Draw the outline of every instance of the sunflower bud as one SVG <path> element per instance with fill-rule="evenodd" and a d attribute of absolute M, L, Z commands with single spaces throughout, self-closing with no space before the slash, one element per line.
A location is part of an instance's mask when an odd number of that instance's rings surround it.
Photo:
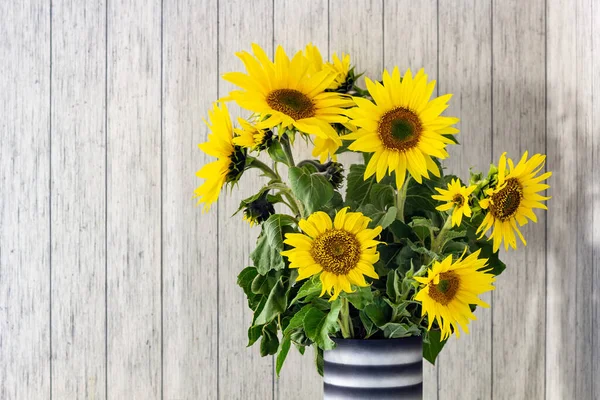
<path fill-rule="evenodd" d="M 269 217 L 275 213 L 275 210 L 272 203 L 268 201 L 268 191 L 265 191 L 262 195 L 255 200 L 247 204 L 243 212 L 244 214 L 243 219 L 247 221 L 251 226 L 265 222 Z"/>
<path fill-rule="evenodd" d="M 233 184 L 237 182 L 240 178 L 245 170 L 246 164 L 246 150 L 239 146 L 234 146 L 234 151 L 229 157 L 230 161 L 229 170 L 226 177 L 226 182 Z"/>
<path fill-rule="evenodd" d="M 339 163 L 331 161 L 323 165 L 325 168 L 324 172 L 325 176 L 331 184 L 335 190 L 340 188 L 343 182 L 344 177 L 343 172 L 344 172 L 343 165 Z"/>

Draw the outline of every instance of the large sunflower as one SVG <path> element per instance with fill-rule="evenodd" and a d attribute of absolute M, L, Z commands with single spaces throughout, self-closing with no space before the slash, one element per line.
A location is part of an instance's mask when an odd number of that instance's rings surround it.
<path fill-rule="evenodd" d="M 216 161 L 206 164 L 196 173 L 197 177 L 204 179 L 204 183 L 194 190 L 194 198 L 198 198 L 198 203 L 204 203 L 203 211 L 206 212 L 210 210 L 211 204 L 217 200 L 221 190 L 224 185 L 229 182 L 236 182 L 244 171 L 246 157 L 245 151 L 233 145 L 233 129 L 230 116 L 227 108 L 225 104 L 220 107 L 215 103 L 212 110 L 209 110 L 209 122 L 204 121 L 211 132 L 208 136 L 208 141 L 199 145 L 199 148 L 205 153 L 218 159 Z"/>
<path fill-rule="evenodd" d="M 446 202 L 445 203 L 435 208 L 440 211 L 445 211 L 453 209 L 452 216 L 452 226 L 460 226 L 463 215 L 470 218 L 472 214 L 469 204 L 469 198 L 471 194 L 477 186 L 473 185 L 469 187 L 462 186 L 459 179 L 454 179 L 447 185 L 447 189 L 436 188 L 434 189 L 440 193 L 439 195 L 432 195 L 433 199 Z"/>
<path fill-rule="evenodd" d="M 407 170 L 417 182 L 422 183 L 422 177 L 429 178 L 429 172 L 439 177 L 439 170 L 432 157 L 444 159 L 449 156 L 444 147 L 453 141 L 444 135 L 455 134 L 459 131 L 451 125 L 459 122 L 457 118 L 445 117 L 440 115 L 448 106 L 449 94 L 438 97 L 430 101 L 436 81 L 427 82 L 427 76 L 422 69 L 413 77 L 409 69 L 401 79 L 397 66 L 391 74 L 386 70 L 383 74 L 383 85 L 365 78 L 368 91 L 375 103 L 360 97 L 354 98 L 357 107 L 350 109 L 347 113 L 359 130 L 343 137 L 355 141 L 348 147 L 351 151 L 374 152 L 367 166 L 365 173 L 365 179 L 375 174 L 379 182 L 388 170 L 396 172 L 396 183 L 399 190 L 403 186 Z"/>
<path fill-rule="evenodd" d="M 512 160 L 508 158 L 509 170 L 507 174 L 506 166 L 507 158 L 505 152 L 501 156 L 498 167 L 498 181 L 497 186 L 486 191 L 487 198 L 480 201 L 480 206 L 484 209 L 490 209 L 478 230 L 482 238 L 488 230 L 493 227 L 492 235 L 494 252 L 498 250 L 503 240 L 506 251 L 509 245 L 516 250 L 515 231 L 525 246 L 526 242 L 517 225 L 522 226 L 528 223 L 528 219 L 537 222 L 537 218 L 533 210 L 535 208 L 548 209 L 542 202 L 551 198 L 545 197 L 537 193 L 546 190 L 550 185 L 540 183 L 550 177 L 553 173 L 549 172 L 536 176 L 544 166 L 545 156 L 537 153 L 527 160 L 528 153 L 526 150 L 516 167 Z"/>
<path fill-rule="evenodd" d="M 488 259 L 478 258 L 481 250 L 478 250 L 467 257 L 452 263 L 452 254 L 440 262 L 436 261 L 426 277 L 414 277 L 419 283 L 426 285 L 415 295 L 415 300 L 422 302 L 422 315 L 428 314 L 429 325 L 427 329 L 431 329 L 434 320 L 436 320 L 441 330 L 442 340 L 448 338 L 454 331 L 459 338 L 458 324 L 466 334 L 469 334 L 468 323 L 476 318 L 470 308 L 471 304 L 487 308 L 490 306 L 477 297 L 481 294 L 495 289 L 492 284 L 495 280 L 494 274 L 488 273 L 491 269 L 485 269 Z"/>
<path fill-rule="evenodd" d="M 273 132 L 269 129 L 257 129 L 255 125 L 244 119 L 238 117 L 238 122 L 241 128 L 235 128 L 234 132 L 238 135 L 233 138 L 233 144 L 249 149 L 251 151 L 259 151 L 267 149 L 271 144 L 273 140 Z"/>
<path fill-rule="evenodd" d="M 352 292 L 351 284 L 363 287 L 368 285 L 363 275 L 378 279 L 373 266 L 379 259 L 379 254 L 375 249 L 380 242 L 375 240 L 382 230 L 379 226 L 374 229 L 366 229 L 370 219 L 359 212 L 347 212 L 347 207 L 338 212 L 333 222 L 325 212 L 315 212 L 306 219 L 299 222 L 299 226 L 304 233 L 288 233 L 284 242 L 295 248 L 281 253 L 289 259 L 291 268 L 298 268 L 299 275 L 297 279 L 301 280 L 320 273 L 322 288 L 321 296 L 327 292 L 331 295 L 330 301 L 337 299 L 341 291 Z"/>
<path fill-rule="evenodd" d="M 336 131 L 332 128 L 331 123 L 342 123 L 348 120 L 342 107 L 352 106 L 352 101 L 335 92 L 324 92 L 336 78 L 336 74 L 327 69 L 312 73 L 309 61 L 300 51 L 290 60 L 281 46 L 277 46 L 274 63 L 270 60 L 260 46 L 252 44 L 254 56 L 244 51 L 236 53 L 245 65 L 247 73 L 237 72 L 226 73 L 223 78 L 243 89 L 232 91 L 227 99 L 233 99 L 243 108 L 255 112 L 262 120 L 256 125 L 257 129 L 272 128 L 279 125 L 283 128 L 294 127 L 301 132 L 334 141 L 339 146 L 341 141 Z"/>

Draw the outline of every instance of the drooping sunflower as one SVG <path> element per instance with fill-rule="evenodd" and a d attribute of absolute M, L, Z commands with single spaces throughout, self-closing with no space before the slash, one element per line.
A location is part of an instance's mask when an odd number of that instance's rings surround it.
<path fill-rule="evenodd" d="M 492 235 L 494 252 L 498 250 L 503 240 L 506 251 L 509 245 L 516 250 L 515 231 L 525 246 L 526 242 L 517 225 L 522 226 L 528 223 L 528 219 L 537 222 L 537 218 L 533 210 L 535 208 L 548 209 L 542 202 L 551 198 L 538 194 L 551 186 L 541 183 L 553 174 L 549 172 L 536 176 L 542 169 L 545 163 L 545 155 L 535 154 L 528 160 L 528 152 L 526 151 L 517 165 L 503 153 L 498 164 L 498 181 L 497 186 L 486 191 L 487 197 L 479 202 L 481 208 L 489 210 L 478 230 L 482 238 L 488 230 L 493 227 Z M 507 174 L 506 165 L 508 160 L 509 169 Z"/>
<path fill-rule="evenodd" d="M 469 197 L 477 186 L 473 185 L 468 187 L 462 186 L 458 179 L 454 179 L 447 185 L 447 189 L 435 188 L 441 195 L 432 195 L 432 199 L 447 202 L 435 208 L 440 211 L 442 211 L 453 209 L 452 216 L 452 226 L 460 226 L 463 215 L 470 218 L 472 214 L 469 204 Z"/>
<path fill-rule="evenodd" d="M 290 60 L 281 46 L 276 47 L 275 62 L 271 61 L 260 46 L 253 43 L 252 47 L 254 55 L 244 51 L 235 54 L 245 63 L 247 73 L 237 72 L 226 73 L 222 78 L 242 88 L 231 92 L 228 98 L 234 100 L 242 107 L 255 113 L 263 119 L 257 124 L 256 129 L 269 129 L 280 125 L 283 129 L 294 126 L 298 131 L 325 139 L 330 139 L 340 146 L 341 141 L 336 131 L 332 128 L 331 123 L 344 123 L 347 119 L 343 108 L 352 105 L 352 101 L 337 93 L 325 91 L 335 79 L 336 75 L 327 69 L 311 73 L 310 62 L 300 51 Z"/>
<path fill-rule="evenodd" d="M 234 128 L 234 132 L 238 135 L 233 138 L 234 144 L 248 149 L 252 151 L 258 151 L 263 150 L 269 147 L 273 140 L 273 132 L 269 129 L 257 129 L 255 125 L 242 118 L 237 118 L 241 128 Z"/>
<path fill-rule="evenodd" d="M 492 284 L 495 280 L 494 274 L 488 273 L 491 269 L 485 269 L 488 259 L 478 258 L 481 250 L 477 250 L 466 258 L 462 258 L 453 263 L 451 254 L 441 262 L 436 261 L 426 277 L 414 277 L 417 281 L 424 285 L 414 298 L 422 304 L 422 315 L 427 314 L 429 322 L 428 329 L 431 329 L 434 320 L 436 320 L 441 330 L 442 341 L 454 332 L 460 338 L 459 325 L 465 333 L 469 333 L 468 327 L 469 321 L 477 319 L 470 308 L 471 304 L 489 308 L 489 305 L 477 297 L 481 294 L 495 289 Z"/>
<path fill-rule="evenodd" d="M 208 136 L 207 142 L 199 144 L 199 148 L 205 153 L 209 155 L 217 158 L 217 160 L 203 166 L 196 174 L 196 176 L 205 180 L 203 184 L 194 190 L 194 198 L 198 198 L 198 204 L 204 203 L 203 212 L 209 211 L 211 204 L 217 200 L 223 186 L 227 183 L 237 182 L 244 170 L 246 159 L 246 155 L 244 150 L 234 145 L 233 140 L 233 129 L 229 112 L 225 104 L 220 107 L 215 103 L 212 110 L 209 110 L 209 122 L 204 121 L 211 132 Z"/>
<path fill-rule="evenodd" d="M 374 229 L 366 229 L 370 219 L 359 212 L 347 212 L 347 207 L 338 212 L 332 222 L 328 214 L 319 211 L 300 221 L 299 225 L 303 233 L 288 233 L 284 242 L 295 248 L 280 253 L 289 259 L 291 268 L 298 268 L 299 275 L 297 279 L 301 280 L 320 273 L 320 279 L 322 283 L 321 297 L 327 292 L 331 297 L 330 301 L 336 300 L 342 291 L 349 293 L 353 291 L 351 285 L 363 287 L 368 285 L 364 277 L 379 278 L 372 265 L 379 260 L 379 254 L 375 249 L 380 242 L 374 239 L 381 233 L 382 228 L 378 226 Z"/>
<path fill-rule="evenodd" d="M 343 138 L 355 141 L 349 146 L 350 150 L 374 153 L 367 166 L 365 173 L 365 179 L 376 173 L 377 182 L 381 180 L 387 171 L 396 173 L 396 184 L 399 190 L 404 183 L 407 170 L 417 182 L 421 183 L 423 177 L 428 178 L 431 171 L 436 177 L 440 175 L 439 170 L 432 157 L 443 159 L 448 157 L 445 147 L 454 141 L 444 135 L 457 134 L 458 130 L 451 126 L 458 122 L 457 118 L 447 117 L 439 115 L 447 108 L 451 95 L 447 94 L 430 100 L 436 81 L 427 82 L 427 76 L 422 69 L 413 77 L 409 69 L 401 79 L 397 66 L 390 75 L 386 69 L 383 74 L 383 85 L 365 78 L 368 91 L 375 103 L 360 97 L 353 98 L 357 107 L 349 109 L 347 113 L 359 129 Z"/>

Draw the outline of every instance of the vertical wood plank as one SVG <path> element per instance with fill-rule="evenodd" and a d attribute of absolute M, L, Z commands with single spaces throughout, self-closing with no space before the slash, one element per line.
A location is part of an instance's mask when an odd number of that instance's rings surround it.
<path fill-rule="evenodd" d="M 589 205 L 593 200 L 593 188 L 589 183 L 589 173 L 593 167 L 592 124 L 592 69 L 592 37 L 591 2 L 586 0 L 571 2 L 553 0 L 547 3 L 547 61 L 547 111 L 548 168 L 555 171 L 551 184 L 553 197 L 548 218 L 548 296 L 547 305 L 548 315 L 547 334 L 546 391 L 548 399 L 561 399 L 565 398 L 592 399 L 592 376 L 593 335 L 592 326 L 593 310 L 589 301 L 593 293 L 593 228 L 588 222 L 593 219 L 593 212 Z"/>
<path fill-rule="evenodd" d="M 290 57 L 296 52 L 304 49 L 307 43 L 311 43 L 318 47 L 325 61 L 331 56 L 328 52 L 328 0 L 286 0 L 274 2 L 274 20 L 286 22 L 274 24 L 274 46 L 282 45 Z M 309 349 L 303 357 L 293 347 L 288 355 L 279 379 L 276 378 L 276 391 L 275 398 L 283 400 L 304 398 L 309 399 L 320 399 L 323 395 L 322 379 L 317 372 L 314 362 L 313 349 Z M 311 154 L 313 146 L 309 144 L 305 144 L 303 140 L 297 140 L 294 145 L 294 157 L 297 162 L 304 159 L 313 158 Z"/>
<path fill-rule="evenodd" d="M 109 1 L 107 18 L 108 28 L 107 173 L 107 266 L 108 398 L 122 398 L 155 399 L 161 397 L 161 119 L 161 3 L 157 0 L 150 2 L 139 0 L 135 1 Z"/>
<path fill-rule="evenodd" d="M 395 65 L 399 68 L 402 75 L 409 67 L 414 75 L 420 68 L 424 68 L 430 79 L 438 79 L 438 8 L 436 0 L 430 0 L 415 2 L 409 0 L 393 1 L 387 0 L 384 5 L 383 16 L 384 67 L 391 71 Z M 424 359 L 423 364 L 423 396 L 427 399 L 438 399 L 438 368 Z M 375 76 L 370 77 L 379 79 L 381 71 L 377 71 Z M 441 93 L 438 85 L 436 91 Z"/>
<path fill-rule="evenodd" d="M 519 159 L 523 151 L 545 153 L 545 31 L 544 0 L 536 0 L 525 3 L 511 0 L 494 2 L 492 6 L 493 98 L 492 102 L 493 118 L 493 154 L 495 163 L 505 150 L 512 159 Z M 494 399 L 544 398 L 544 393 L 546 308 L 545 299 L 545 213 L 537 212 L 539 224 L 531 223 L 523 227 L 522 231 L 528 243 L 527 247 L 519 246 L 517 251 L 501 252 L 501 257 L 508 267 L 496 282 L 497 290 L 493 293 L 494 301 L 492 335 L 493 351 L 492 372 L 493 388 L 492 395 Z M 550 204 L 556 211 L 556 204 Z M 547 167 L 553 169 L 553 164 Z"/>
<path fill-rule="evenodd" d="M 40 399 L 49 397 L 51 384 L 50 337 L 50 280 L 49 177 L 50 142 L 49 138 L 50 60 L 50 11 L 48 2 L 22 1 L 22 2 L 0 2 L 0 13 L 3 21 L 0 25 L 0 111 L 0 249 L 0 357 L 3 366 L 0 370 L 0 399 Z"/>
<path fill-rule="evenodd" d="M 592 172 L 586 175 L 586 179 L 592 179 L 586 181 L 586 185 L 592 185 L 594 197 L 592 203 L 592 250 L 593 256 L 592 283 L 593 287 L 592 300 L 592 317 L 591 321 L 593 334 L 592 341 L 592 365 L 591 369 L 592 383 L 592 399 L 600 398 L 600 380 L 595 378 L 600 376 L 600 253 L 600 136 L 597 132 L 600 128 L 600 100 L 600 81 L 598 73 L 600 69 L 600 30 L 597 25 L 593 25 L 592 38 L 592 70 L 593 74 L 592 83 L 592 128 L 591 133 L 593 152 L 593 159 Z M 592 21 L 600 21 L 600 5 L 592 1 L 591 13 Z"/>
<path fill-rule="evenodd" d="M 239 214 L 234 218 L 230 217 L 237 209 L 241 200 L 254 194 L 266 181 L 253 171 L 248 171 L 232 193 L 223 191 L 220 197 L 218 207 L 218 275 L 219 287 L 218 300 L 219 348 L 218 365 L 219 383 L 218 387 L 219 399 L 252 399 L 263 400 L 272 399 L 274 394 L 273 365 L 273 357 L 260 358 L 258 342 L 251 348 L 245 347 L 248 341 L 247 330 L 251 323 L 251 310 L 248 309 L 246 296 L 236 282 L 238 273 L 250 263 L 249 254 L 254 249 L 259 229 L 250 227 L 244 222 Z M 273 53 L 273 8 L 272 0 L 264 0 L 249 2 L 241 0 L 219 1 L 219 25 L 218 70 L 220 75 L 230 71 L 245 71 L 241 61 L 234 53 L 243 50 L 251 51 L 251 42 L 257 42 L 271 57 Z M 247 111 L 241 111 L 231 102 L 228 106 L 235 122 L 238 116 L 246 118 L 251 114 Z M 223 80 L 219 80 L 219 97 L 224 97 L 234 86 Z"/>
<path fill-rule="evenodd" d="M 102 1 L 86 3 L 68 1 L 54 3 L 52 13 L 52 127 L 52 177 L 51 210 L 52 222 L 52 312 L 53 364 L 52 391 L 53 398 L 65 398 L 92 399 L 105 397 L 105 326 L 105 189 L 106 170 L 105 165 L 105 64 L 106 4 Z"/>
<path fill-rule="evenodd" d="M 217 0 L 198 3 L 192 0 L 163 2 L 163 221 L 163 355 L 164 399 L 215 399 L 217 395 L 217 348 L 218 344 L 217 327 L 217 207 L 210 213 L 201 215 L 201 209 L 196 207 L 191 197 L 196 186 L 195 172 L 210 159 L 198 149 L 197 144 L 206 141 L 207 129 L 202 120 L 217 95 L 217 57 L 206 57 L 217 53 Z M 198 22 L 207 20 L 207 26 Z"/>
<path fill-rule="evenodd" d="M 464 182 L 468 182 L 470 166 L 487 174 L 491 158 L 492 146 L 491 85 L 491 1 L 468 0 L 470 1 L 452 1 L 439 3 L 439 94 L 453 93 L 449 108 L 444 114 L 460 118 L 459 128 L 461 132 L 458 137 L 461 145 L 449 147 L 450 157 L 442 162 L 447 168 L 445 174 L 457 174 Z M 472 323 L 470 328 L 471 334 L 460 338 L 452 337 L 445 346 L 438 361 L 439 369 L 439 399 L 491 399 L 491 365 L 490 358 L 492 350 L 491 335 L 492 310 L 480 308 L 475 313 L 478 319 Z M 485 302 L 491 303 L 491 294 L 482 296 Z M 469 376 L 468 380 L 463 380 L 464 376 Z"/>

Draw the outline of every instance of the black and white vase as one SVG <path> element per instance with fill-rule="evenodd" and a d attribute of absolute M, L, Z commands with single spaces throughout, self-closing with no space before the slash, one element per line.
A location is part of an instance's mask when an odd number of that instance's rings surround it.
<path fill-rule="evenodd" d="M 376 399 L 381 400 L 393 399 L 416 400 L 422 400 L 423 369 L 422 346 L 422 337 L 409 337 L 407 338 L 375 340 L 334 339 L 337 345 L 335 349 L 324 352 L 324 400 Z"/>

